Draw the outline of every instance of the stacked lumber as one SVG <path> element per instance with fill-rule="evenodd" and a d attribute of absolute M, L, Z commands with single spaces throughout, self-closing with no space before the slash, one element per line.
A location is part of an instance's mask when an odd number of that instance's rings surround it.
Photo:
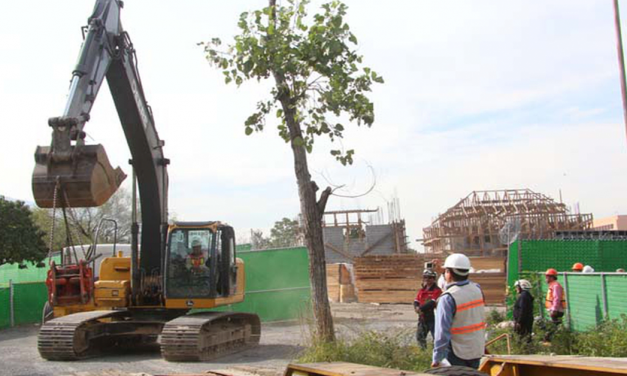
<path fill-rule="evenodd" d="M 378 255 L 354 258 L 354 270 L 358 301 L 368 303 L 412 303 L 421 284 L 424 261 L 423 255 Z"/>
<path fill-rule="evenodd" d="M 505 272 L 505 265 L 506 259 L 503 257 L 470 257 L 471 264 L 474 270 L 479 271 L 492 271 Z"/>
<path fill-rule="evenodd" d="M 346 264 L 338 263 L 334 264 L 326 264 L 327 280 L 327 287 L 329 300 L 333 302 L 348 302 L 353 301 L 356 299 L 354 286 L 353 286 L 349 270 Z"/>
<path fill-rule="evenodd" d="M 504 304 L 506 295 L 506 273 L 472 273 L 469 278 L 472 281 L 479 284 L 484 294 L 486 305 L 500 305 Z"/>
<path fill-rule="evenodd" d="M 505 266 L 506 260 L 502 257 L 470 257 L 472 268 L 478 272 L 470 274 L 470 279 L 481 286 L 485 299 L 487 305 L 500 305 L 504 304 L 506 295 L 506 271 Z"/>
<path fill-rule="evenodd" d="M 429 262 L 434 259 L 434 255 L 413 254 L 411 255 L 390 255 L 384 256 L 380 255 L 359 257 L 354 259 L 355 286 L 357 290 L 357 297 L 359 302 L 372 303 L 412 303 L 421 284 L 425 261 Z M 505 259 L 501 257 L 471 257 L 471 264 L 477 272 L 470 275 L 470 279 L 480 285 L 483 290 L 487 305 L 499 305 L 505 302 L 506 286 Z M 442 265 L 444 260 L 440 259 Z"/>

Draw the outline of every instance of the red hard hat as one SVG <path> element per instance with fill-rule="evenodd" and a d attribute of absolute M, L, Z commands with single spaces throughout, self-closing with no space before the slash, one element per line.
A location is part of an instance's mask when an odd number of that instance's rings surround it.
<path fill-rule="evenodd" d="M 572 270 L 576 270 L 579 271 L 583 270 L 584 266 L 582 263 L 578 262 L 573 265 Z"/>
<path fill-rule="evenodd" d="M 555 269 L 551 268 L 547 269 L 547 270 L 545 274 L 547 276 L 557 276 L 558 274 L 558 273 Z"/>

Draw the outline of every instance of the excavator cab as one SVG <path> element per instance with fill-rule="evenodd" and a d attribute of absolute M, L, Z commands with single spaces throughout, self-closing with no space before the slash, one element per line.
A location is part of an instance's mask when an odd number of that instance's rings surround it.
<path fill-rule="evenodd" d="M 209 299 L 232 296 L 236 291 L 237 271 L 235 252 L 234 232 L 232 227 L 216 222 L 194 223 L 178 222 L 171 226 L 168 238 L 165 285 L 165 293 L 166 299 Z"/>

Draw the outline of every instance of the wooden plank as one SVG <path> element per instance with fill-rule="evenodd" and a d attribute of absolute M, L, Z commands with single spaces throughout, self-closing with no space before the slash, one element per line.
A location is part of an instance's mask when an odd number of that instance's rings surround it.
<path fill-rule="evenodd" d="M 486 361 L 480 370 L 489 370 L 491 365 L 507 363 L 511 365 L 524 365 L 541 366 L 544 374 L 551 374 L 559 372 L 556 368 L 564 370 L 558 374 L 569 374 L 568 372 L 579 375 L 623 375 L 627 374 L 627 359 L 623 358 L 580 357 L 576 356 L 552 356 L 530 355 L 514 355 L 510 356 L 504 355 L 490 355 L 486 357 Z"/>
<path fill-rule="evenodd" d="M 423 376 L 424 374 L 407 371 L 403 371 L 395 369 L 377 367 L 360 364 L 341 362 L 334 362 L 330 363 L 320 363 L 298 364 L 289 364 L 286 369 L 284 376 L 293 376 L 297 370 L 301 374 L 310 375 L 333 376 L 397 376 L 401 375 L 410 376 Z"/>
<path fill-rule="evenodd" d="M 358 296 L 358 301 L 361 303 L 405 303 L 409 304 L 413 302 L 416 296 L 417 291 L 411 291 L 407 290 L 405 291 L 359 291 Z"/>
<path fill-rule="evenodd" d="M 403 279 L 396 278 L 392 279 L 382 279 L 364 280 L 360 280 L 356 281 L 356 286 L 359 291 L 366 290 L 382 290 L 386 289 L 403 290 L 417 290 L 420 286 L 420 280 L 416 279 Z"/>

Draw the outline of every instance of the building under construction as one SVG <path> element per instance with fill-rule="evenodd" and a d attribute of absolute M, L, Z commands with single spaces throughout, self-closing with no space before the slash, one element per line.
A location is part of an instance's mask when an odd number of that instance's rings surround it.
<path fill-rule="evenodd" d="M 593 219 L 592 214 L 571 214 L 565 204 L 558 202 L 543 194 L 528 189 L 474 191 L 438 217 L 429 227 L 423 229 L 423 243 L 427 253 L 445 253 L 462 252 L 469 255 L 499 255 L 504 253 L 510 243 L 517 239 L 552 239 L 557 231 L 589 230 L 592 226 Z"/>
<path fill-rule="evenodd" d="M 327 263 L 352 263 L 355 258 L 368 255 L 387 255 L 408 253 L 405 221 L 400 218 L 400 210 L 397 198 L 392 205 L 388 207 L 388 221 L 383 221 L 382 209 L 374 210 L 353 210 L 329 211 L 324 213 L 323 222 L 323 233 L 326 259 Z"/>

